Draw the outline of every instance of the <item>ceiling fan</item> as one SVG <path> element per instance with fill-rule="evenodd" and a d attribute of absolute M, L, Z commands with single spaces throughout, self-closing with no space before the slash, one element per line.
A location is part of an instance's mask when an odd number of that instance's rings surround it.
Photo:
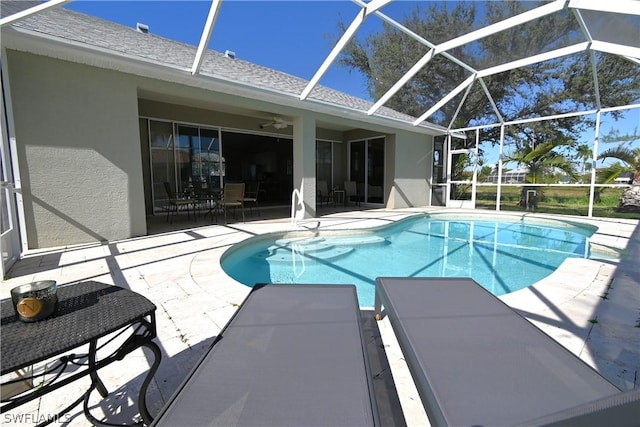
<path fill-rule="evenodd" d="M 285 122 L 283 118 L 279 117 L 272 117 L 274 118 L 270 121 L 265 123 L 260 124 L 260 128 L 263 129 L 267 127 L 272 127 L 276 129 L 282 129 L 286 128 L 289 124 Z"/>

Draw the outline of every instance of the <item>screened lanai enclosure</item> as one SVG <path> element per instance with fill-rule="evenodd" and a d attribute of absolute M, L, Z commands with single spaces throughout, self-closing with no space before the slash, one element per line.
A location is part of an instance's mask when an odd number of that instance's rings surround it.
<path fill-rule="evenodd" d="M 448 128 L 448 135 L 435 138 L 433 155 L 432 204 L 471 208 L 537 210 L 543 207 L 550 212 L 603 216 L 612 214 L 613 209 L 603 208 L 605 198 L 612 199 L 617 211 L 630 211 L 635 218 L 640 210 L 640 192 L 629 186 L 640 181 L 640 2 L 562 1 L 546 2 L 442 2 L 418 6 L 412 14 L 397 18 L 384 12 L 388 2 L 369 2 L 351 23 L 302 94 L 302 100 L 333 62 L 342 62 L 367 75 L 375 104 L 365 112 L 373 115 L 384 105 L 416 116 L 415 125 L 430 121 Z M 383 20 L 384 34 L 358 38 L 358 28 L 368 19 Z M 620 194 L 628 195 L 624 206 Z"/>
<path fill-rule="evenodd" d="M 196 28 L 198 42 L 190 43 L 152 35 L 144 23 L 131 27 L 76 12 L 89 2 L 53 1 L 2 1 L 2 32 L 2 257 L 6 266 L 34 240 L 34 246 L 128 237 L 145 232 L 145 215 L 160 208 L 165 181 L 180 191 L 196 182 L 215 187 L 227 180 L 263 179 L 274 201 L 289 203 L 293 190 L 308 182 L 306 204 L 315 203 L 315 182 L 324 180 L 333 189 L 355 181 L 361 201 L 374 206 L 424 205 L 506 210 L 529 210 L 591 216 L 640 215 L 640 0 L 477 1 L 386 1 L 278 2 L 280 8 L 295 9 L 310 22 L 319 22 L 315 12 L 327 13 L 335 25 L 333 34 L 311 34 L 316 39 L 324 39 L 326 48 L 301 46 L 311 25 L 291 21 L 286 12 L 262 21 L 266 28 L 242 32 L 242 39 L 279 38 L 267 51 L 283 50 L 287 56 L 283 68 L 296 61 L 295 48 L 314 54 L 309 75 L 293 75 L 272 65 L 238 60 L 232 50 L 223 54 L 212 47 L 226 28 L 244 29 L 246 16 L 257 16 L 274 5 L 263 1 L 160 2 L 167 15 L 184 22 L 172 28 Z M 47 179 L 40 168 L 55 157 L 101 173 L 100 181 L 81 181 L 57 170 L 55 179 Z M 102 222 L 87 213 L 83 197 L 91 200 L 108 187 L 103 210 L 111 219 Z M 200 119 L 172 117 L 172 111 L 200 107 Z M 61 100 L 84 118 L 74 123 L 52 99 Z M 411 157 L 420 143 L 422 152 L 408 173 L 398 159 Z M 148 144 L 141 155 L 131 149 L 137 133 Z M 332 77 L 337 70 L 350 71 L 339 89 Z M 128 10 L 131 2 L 105 2 L 110 9 Z M 140 110 L 154 111 L 155 102 L 165 105 L 162 117 Z M 20 164 L 30 170 L 29 179 L 20 180 Z M 227 125 L 211 125 L 214 111 Z M 288 128 L 270 110 L 284 112 Z M 74 235 L 74 242 L 54 240 L 63 235 Z M 99 121 L 103 113 L 110 115 L 111 125 Z M 190 5 L 201 9 L 196 13 L 182 13 Z M 63 89 L 81 85 L 84 92 Z M 59 199 L 75 203 L 57 206 Z M 65 185 L 49 187 L 57 179 Z M 148 11 L 154 2 L 143 2 Z"/>

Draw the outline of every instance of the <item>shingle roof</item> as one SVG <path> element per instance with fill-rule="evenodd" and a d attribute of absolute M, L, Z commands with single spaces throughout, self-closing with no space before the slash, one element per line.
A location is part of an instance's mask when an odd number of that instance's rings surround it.
<path fill-rule="evenodd" d="M 150 33 L 142 33 L 133 28 L 95 17 L 59 7 L 53 7 L 11 24 L 15 27 L 40 34 L 44 37 L 55 37 L 91 47 L 103 49 L 128 57 L 136 57 L 144 61 L 151 61 L 165 65 L 190 71 L 196 54 L 196 46 L 191 45 L 172 40 Z M 289 74 L 242 60 L 229 58 L 219 52 L 207 50 L 201 68 L 201 74 L 221 78 L 261 89 L 275 91 L 298 97 L 306 86 L 308 81 Z M 317 85 L 307 99 L 363 112 L 364 116 L 373 103 L 324 86 Z M 20 1 L 2 1 L 1 15 L 5 17 L 39 3 Z M 415 118 L 383 106 L 374 114 L 412 124 Z M 430 128 L 441 128 L 429 123 Z"/>

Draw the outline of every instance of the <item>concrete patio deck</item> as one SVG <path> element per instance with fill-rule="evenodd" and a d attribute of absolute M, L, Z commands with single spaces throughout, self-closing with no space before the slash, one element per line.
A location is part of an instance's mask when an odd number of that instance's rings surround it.
<path fill-rule="evenodd" d="M 219 267 L 220 256 L 232 245 L 254 235 L 291 229 L 289 218 L 260 219 L 256 221 L 236 222 L 225 225 L 175 224 L 186 228 L 133 239 L 30 252 L 16 264 L 0 287 L 0 297 L 7 298 L 12 287 L 37 280 L 54 279 L 61 285 L 90 280 L 121 286 L 143 294 L 157 305 L 158 342 L 163 352 L 162 362 L 148 393 L 149 409 L 153 415 L 160 410 L 248 293 L 250 289 L 228 277 Z M 500 298 L 623 390 L 640 387 L 640 226 L 638 221 L 524 214 L 528 217 L 562 219 L 598 226 L 598 231 L 591 239 L 592 244 L 626 250 L 621 260 L 568 259 L 557 271 L 530 287 Z M 371 312 L 363 307 L 365 329 L 370 342 L 370 353 L 379 360 L 372 364 L 381 404 L 382 418 L 386 425 L 424 425 L 428 422 L 388 323 L 384 320 L 374 327 Z M 102 402 L 94 392 L 91 408 L 94 415 L 108 414 L 111 422 L 129 422 L 137 411 L 135 401 L 139 387 L 149 366 L 148 355 L 139 349 L 122 361 L 106 368 L 100 373 L 111 394 Z M 480 214 L 494 217 L 511 213 L 414 208 L 398 210 L 383 209 L 339 212 L 319 218 L 321 229 L 365 228 L 389 223 L 420 212 Z M 89 380 L 84 379 L 2 415 L 2 425 L 32 425 L 56 413 L 88 386 Z M 89 426 L 79 405 L 58 422 L 71 426 Z M 158 226 L 165 227 L 164 218 L 160 216 Z"/>

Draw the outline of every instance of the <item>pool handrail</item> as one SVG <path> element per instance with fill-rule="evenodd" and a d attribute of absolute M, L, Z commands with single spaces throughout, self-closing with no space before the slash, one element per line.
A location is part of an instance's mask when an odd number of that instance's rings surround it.
<path fill-rule="evenodd" d="M 303 185 L 300 190 L 294 189 L 292 193 L 291 216 L 291 228 L 294 230 L 298 229 L 298 226 L 301 226 L 309 230 L 317 230 L 320 225 L 320 221 L 316 220 L 308 221 L 305 220 L 306 214 L 306 210 L 304 201 L 303 196 Z M 314 227 L 309 227 L 303 224 L 307 222 L 316 224 Z"/>
<path fill-rule="evenodd" d="M 292 191 L 291 210 L 291 227 L 296 230 L 298 221 L 304 219 L 306 211 L 301 191 L 300 192 L 297 188 Z"/>

